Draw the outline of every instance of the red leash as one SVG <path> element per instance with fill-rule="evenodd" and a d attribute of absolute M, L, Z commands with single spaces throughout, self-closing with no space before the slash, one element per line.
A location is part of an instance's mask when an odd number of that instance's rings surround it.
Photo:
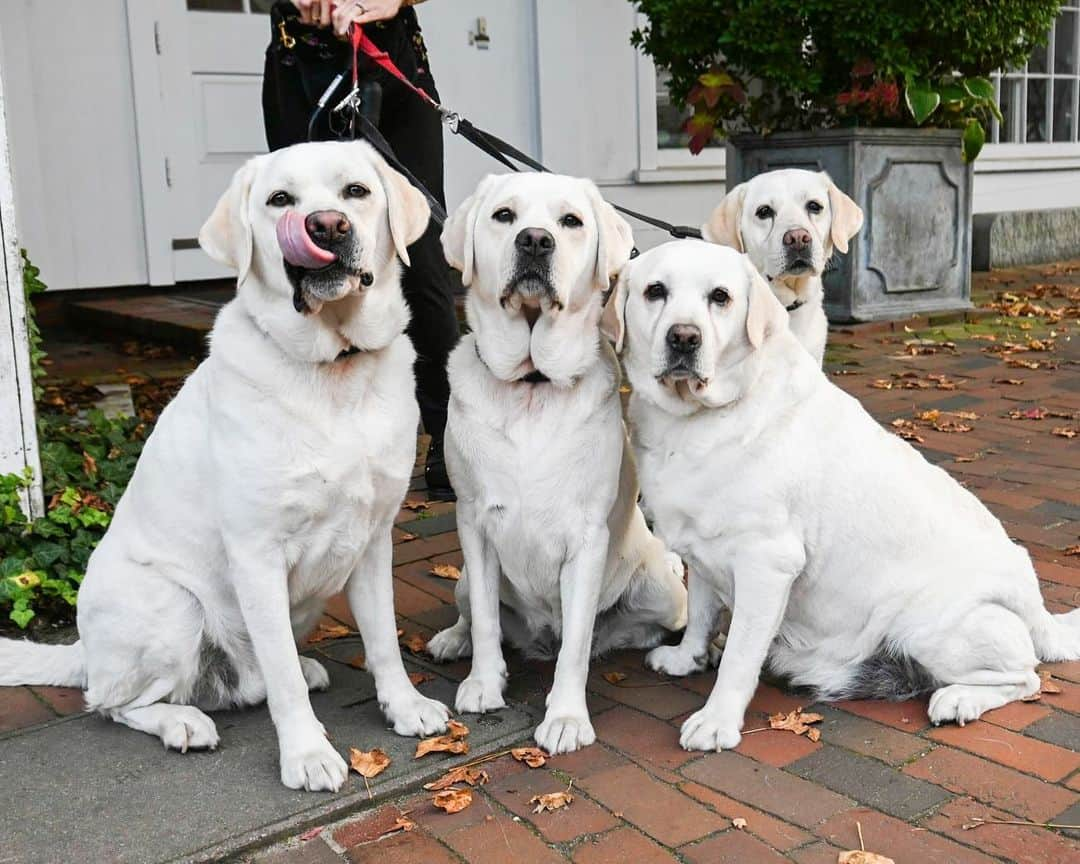
<path fill-rule="evenodd" d="M 431 106 L 437 109 L 442 107 L 422 89 L 413 84 L 400 70 L 387 53 L 374 44 L 359 25 L 353 23 L 350 27 L 350 38 L 353 50 L 352 80 L 353 88 L 357 88 L 359 72 L 359 55 L 362 53 L 388 73 L 397 79 Z"/>

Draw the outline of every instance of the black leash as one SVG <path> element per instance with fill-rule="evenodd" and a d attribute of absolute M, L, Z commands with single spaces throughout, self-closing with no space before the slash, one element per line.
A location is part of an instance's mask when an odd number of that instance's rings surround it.
<path fill-rule="evenodd" d="M 522 170 L 515 161 L 537 172 L 552 173 L 546 166 L 499 137 L 476 126 L 466 118 L 422 98 L 425 104 L 439 112 L 443 121 L 453 134 L 459 135 L 515 173 Z M 426 197 L 432 212 L 432 219 L 441 226 L 445 223 L 447 216 L 445 209 L 430 191 L 406 168 L 366 113 L 352 105 L 354 124 L 350 124 L 351 129 L 360 133 L 380 154 L 389 164 L 405 176 Z M 700 230 L 692 226 L 676 225 L 613 203 L 614 208 L 625 215 L 664 231 L 677 239 L 702 237 Z M 309 124 L 309 140 L 319 115 L 348 74 L 348 69 L 337 76 L 321 97 L 312 114 Z M 340 110 L 347 106 L 344 102 L 333 110 Z"/>

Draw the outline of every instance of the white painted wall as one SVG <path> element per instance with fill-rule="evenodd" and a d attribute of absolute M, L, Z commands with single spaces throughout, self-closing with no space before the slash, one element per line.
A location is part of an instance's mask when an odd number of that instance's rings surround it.
<path fill-rule="evenodd" d="M 54 289 L 145 283 L 147 274 L 141 210 L 132 89 L 124 0 L 3 0 L 0 4 L 0 62 L 9 95 L 8 118 L 21 242 L 41 267 L 44 280 Z"/>

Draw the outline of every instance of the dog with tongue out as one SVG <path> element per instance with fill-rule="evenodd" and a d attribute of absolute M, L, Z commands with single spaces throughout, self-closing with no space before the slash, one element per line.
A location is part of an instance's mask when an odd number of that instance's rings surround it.
<path fill-rule="evenodd" d="M 294 308 L 305 315 L 318 311 L 324 301 L 340 299 L 344 287 L 348 292 L 371 286 L 375 276 L 363 266 L 361 252 L 354 241 L 352 225 L 345 213 L 338 210 L 318 210 L 303 216 L 296 210 L 290 208 L 283 213 L 276 224 L 276 236 L 283 255 L 286 273 L 294 289 L 293 300 Z"/>

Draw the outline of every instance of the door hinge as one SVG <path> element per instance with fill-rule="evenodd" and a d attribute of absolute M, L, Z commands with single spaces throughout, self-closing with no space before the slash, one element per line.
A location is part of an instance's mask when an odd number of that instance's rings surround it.
<path fill-rule="evenodd" d="M 170 161 L 168 157 L 164 158 L 165 179 L 166 185 L 170 188 L 172 187 L 171 166 Z"/>
<path fill-rule="evenodd" d="M 153 29 L 155 50 L 157 55 L 162 55 L 162 50 L 161 39 L 159 22 L 155 20 Z"/>

